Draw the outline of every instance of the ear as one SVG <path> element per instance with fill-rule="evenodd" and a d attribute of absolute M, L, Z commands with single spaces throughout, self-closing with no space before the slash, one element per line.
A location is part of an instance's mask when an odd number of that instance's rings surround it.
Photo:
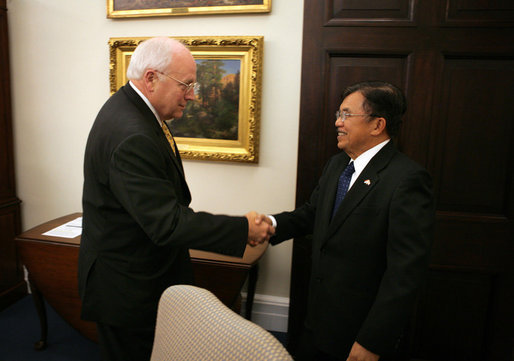
<path fill-rule="evenodd" d="M 153 70 L 149 69 L 147 69 L 144 74 L 142 79 L 145 87 L 148 91 L 149 92 L 153 92 L 155 89 L 156 82 L 158 81 L 158 77 L 157 73 Z"/>
<path fill-rule="evenodd" d="M 382 117 L 378 117 L 373 120 L 373 122 L 374 126 L 372 130 L 372 134 L 378 136 L 378 135 L 387 134 L 386 123 L 386 119 Z"/>

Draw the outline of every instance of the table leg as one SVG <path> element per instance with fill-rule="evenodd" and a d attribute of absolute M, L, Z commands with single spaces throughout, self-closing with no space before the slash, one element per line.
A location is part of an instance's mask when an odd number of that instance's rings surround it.
<path fill-rule="evenodd" d="M 41 339 L 35 343 L 34 348 L 37 350 L 44 350 L 47 346 L 47 335 L 48 327 L 46 310 L 43 297 L 41 293 L 34 284 L 31 280 L 29 274 L 29 284 L 31 291 L 32 296 L 36 310 L 38 314 L 40 322 Z"/>
<path fill-rule="evenodd" d="M 258 276 L 258 263 L 257 263 L 251 267 L 249 271 L 248 286 L 246 303 L 245 308 L 245 318 L 249 320 L 251 320 L 254 297 L 255 294 L 256 284 Z"/>

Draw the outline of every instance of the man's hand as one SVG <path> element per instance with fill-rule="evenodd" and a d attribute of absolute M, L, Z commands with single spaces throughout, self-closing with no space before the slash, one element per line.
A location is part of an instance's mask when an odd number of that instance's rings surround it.
<path fill-rule="evenodd" d="M 248 244 L 252 246 L 252 247 L 262 243 L 269 240 L 270 237 L 274 235 L 275 231 L 274 227 L 271 226 L 271 221 L 265 215 L 261 215 L 253 211 L 246 214 L 248 221 L 249 228 L 248 239 Z"/>
<path fill-rule="evenodd" d="M 255 222 L 258 226 L 259 225 L 263 222 L 264 222 L 272 226 L 273 224 L 270 218 L 263 214 L 258 214 L 255 219 Z"/>
<path fill-rule="evenodd" d="M 358 343 L 354 342 L 348 358 L 347 357 L 347 361 L 378 361 L 380 356 L 366 349 Z"/>

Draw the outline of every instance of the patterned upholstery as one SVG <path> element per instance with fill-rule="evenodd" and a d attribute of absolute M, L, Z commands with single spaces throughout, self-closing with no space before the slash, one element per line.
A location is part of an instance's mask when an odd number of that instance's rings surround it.
<path fill-rule="evenodd" d="M 201 288 L 185 285 L 170 286 L 163 294 L 159 303 L 155 338 L 152 354 L 151 361 L 185 360 L 189 361 L 202 360 L 214 361 L 269 360 L 292 360 L 291 356 L 277 339 L 267 331 L 237 314 L 227 307 L 209 291 Z"/>

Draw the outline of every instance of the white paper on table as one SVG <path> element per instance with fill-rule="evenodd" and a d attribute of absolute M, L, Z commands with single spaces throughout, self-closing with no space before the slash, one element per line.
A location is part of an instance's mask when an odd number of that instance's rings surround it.
<path fill-rule="evenodd" d="M 52 236 L 66 238 L 74 238 L 82 234 L 82 216 L 75 219 L 42 234 L 48 236 Z"/>

